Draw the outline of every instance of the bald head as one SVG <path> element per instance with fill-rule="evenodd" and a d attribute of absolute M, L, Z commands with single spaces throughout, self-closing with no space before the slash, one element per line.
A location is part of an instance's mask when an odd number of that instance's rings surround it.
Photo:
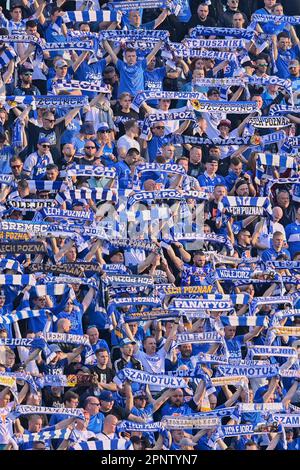
<path fill-rule="evenodd" d="M 280 220 L 283 216 L 283 211 L 281 207 L 277 206 L 276 205 L 273 209 L 272 214 L 273 212 L 273 221 L 276 222 Z"/>

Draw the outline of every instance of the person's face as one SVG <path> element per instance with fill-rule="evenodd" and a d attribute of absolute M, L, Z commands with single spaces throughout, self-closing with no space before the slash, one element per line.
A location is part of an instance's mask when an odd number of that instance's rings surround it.
<path fill-rule="evenodd" d="M 202 158 L 202 150 L 199 148 L 192 148 L 190 152 L 190 162 L 193 164 L 199 164 L 201 162 Z"/>
<path fill-rule="evenodd" d="M 115 71 L 114 70 L 110 72 L 104 72 L 103 77 L 104 83 L 108 84 L 112 84 L 116 82 L 117 80 L 117 75 Z"/>
<path fill-rule="evenodd" d="M 11 169 L 14 176 L 16 177 L 20 175 L 22 171 L 23 167 L 23 162 L 21 160 L 17 160 L 11 163 Z"/>
<path fill-rule="evenodd" d="M 63 153 L 65 160 L 68 160 L 72 158 L 75 154 L 75 146 L 74 148 L 73 144 L 65 144 L 63 148 Z"/>
<path fill-rule="evenodd" d="M 138 28 L 139 27 L 141 23 L 141 19 L 140 15 L 138 11 L 130 11 L 129 16 L 129 20 L 130 24 Z"/>
<path fill-rule="evenodd" d="M 144 409 L 147 403 L 147 401 L 146 397 L 142 396 L 141 397 L 137 397 L 133 400 L 135 400 L 135 406 L 139 409 Z"/>
<path fill-rule="evenodd" d="M 7 116 L 5 112 L 1 111 L 3 112 L 0 112 L 0 124 L 4 125 L 7 120 Z"/>
<path fill-rule="evenodd" d="M 205 74 L 204 70 L 201 65 L 201 68 L 199 68 L 195 67 L 195 68 L 192 75 L 193 80 L 196 81 L 199 79 L 205 78 Z"/>
<path fill-rule="evenodd" d="M 225 338 L 228 339 L 233 339 L 235 337 L 236 331 L 236 327 L 232 326 L 225 326 L 224 330 L 225 332 Z"/>
<path fill-rule="evenodd" d="M 14 9 L 11 14 L 12 18 L 13 21 L 16 22 L 20 22 L 22 19 L 22 9 L 20 8 L 14 8 Z"/>
<path fill-rule="evenodd" d="M 184 436 L 184 431 L 179 429 L 178 430 L 174 430 L 171 432 L 172 436 L 173 439 L 175 443 L 179 443 L 182 439 Z"/>
<path fill-rule="evenodd" d="M 217 404 L 217 398 L 214 394 L 210 394 L 209 397 L 210 406 L 213 411 L 216 408 Z"/>
<path fill-rule="evenodd" d="M 128 357 L 131 357 L 133 355 L 134 347 L 132 344 L 128 344 L 124 346 L 123 346 L 122 350 L 124 355 Z"/>
<path fill-rule="evenodd" d="M 237 164 L 239 165 L 233 165 L 232 164 L 231 169 L 235 175 L 236 174 L 238 177 L 241 174 L 242 170 L 242 163 Z"/>
<path fill-rule="evenodd" d="M 215 174 L 217 172 L 218 168 L 218 163 L 216 162 L 210 162 L 205 164 L 207 173 L 210 175 Z"/>
<path fill-rule="evenodd" d="M 276 6 L 275 6 L 272 12 L 275 16 L 276 15 L 280 16 L 284 14 L 283 7 L 282 5 L 278 5 Z"/>
<path fill-rule="evenodd" d="M 96 151 L 97 150 L 96 147 L 95 143 L 92 141 L 89 140 L 85 143 L 84 148 L 85 156 L 87 156 L 89 158 L 95 157 Z"/>
<path fill-rule="evenodd" d="M 82 24 L 80 27 L 80 31 L 85 32 L 90 32 L 90 26 L 87 24 Z"/>
<path fill-rule="evenodd" d="M 90 415 L 90 416 L 94 416 L 95 415 L 99 412 L 100 404 L 99 400 L 97 398 L 93 397 L 86 406 L 86 409 Z"/>
<path fill-rule="evenodd" d="M 204 267 L 206 262 L 206 259 L 205 255 L 196 254 L 193 258 L 193 260 L 194 266 L 199 267 Z"/>
<path fill-rule="evenodd" d="M 0 295 L 0 308 L 2 308 L 4 306 L 5 302 L 5 296 L 4 295 Z"/>
<path fill-rule="evenodd" d="M 198 17 L 202 20 L 205 20 L 207 17 L 209 13 L 209 9 L 208 5 L 199 5 L 198 9 L 197 10 Z"/>
<path fill-rule="evenodd" d="M 291 76 L 293 76 L 298 77 L 300 73 L 300 65 L 293 65 L 289 66 L 289 71 Z"/>
<path fill-rule="evenodd" d="M 66 401 L 65 406 L 67 407 L 65 408 L 70 408 L 74 409 L 77 408 L 79 402 L 78 398 L 70 398 L 70 400 Z"/>
<path fill-rule="evenodd" d="M 249 189 L 248 184 L 243 184 L 237 188 L 236 193 L 239 196 L 246 197 L 244 196 L 249 196 Z"/>
<path fill-rule="evenodd" d="M 239 1 L 237 0 L 227 0 L 227 4 L 230 9 L 233 10 L 237 10 L 239 5 Z"/>
<path fill-rule="evenodd" d="M 99 338 L 99 333 L 97 328 L 90 328 L 88 331 L 89 340 L 91 344 L 96 344 Z"/>
<path fill-rule="evenodd" d="M 219 160 L 221 153 L 221 152 L 219 148 L 215 147 L 216 148 L 211 148 L 209 152 L 209 156 L 212 157 L 218 158 Z"/>
<path fill-rule="evenodd" d="M 126 51 L 125 54 L 125 59 L 127 64 L 130 65 L 135 65 L 137 61 L 137 55 L 135 51 Z"/>
<path fill-rule="evenodd" d="M 26 84 L 31 84 L 32 82 L 32 78 L 33 72 L 31 71 L 27 71 L 21 75 L 21 78 L 25 85 Z"/>
<path fill-rule="evenodd" d="M 47 180 L 51 181 L 55 181 L 57 178 L 59 173 L 57 169 L 49 169 L 51 170 L 46 170 Z"/>
<path fill-rule="evenodd" d="M 107 364 L 109 359 L 109 355 L 108 355 L 107 351 L 105 351 L 97 353 L 97 357 L 98 363 L 102 366 L 108 365 Z"/>
<path fill-rule="evenodd" d="M 40 418 L 36 418 L 29 421 L 29 431 L 33 433 L 36 433 L 41 431 L 42 427 L 42 419 Z"/>
<path fill-rule="evenodd" d="M 165 111 L 169 110 L 171 102 L 171 100 L 167 99 L 161 99 L 159 103 L 159 107 L 160 109 Z"/>
<path fill-rule="evenodd" d="M 42 118 L 43 126 L 45 129 L 50 130 L 48 129 L 53 129 L 55 121 L 55 118 L 53 114 L 50 114 Z"/>
<path fill-rule="evenodd" d="M 10 402 L 10 394 L 5 394 L 1 400 L 0 398 L 0 407 L 4 407 L 5 408 Z"/>
<path fill-rule="evenodd" d="M 287 192 L 280 192 L 277 197 L 277 200 L 278 204 L 283 210 L 288 208 L 290 200 L 289 201 L 289 196 Z"/>
<path fill-rule="evenodd" d="M 69 263 L 70 262 L 75 262 L 77 258 L 77 253 L 75 247 L 71 248 L 66 254 L 66 257 Z"/>
<path fill-rule="evenodd" d="M 40 309 L 41 309 L 46 307 L 47 303 L 46 296 L 42 296 L 37 298 L 36 298 L 34 302 L 39 310 Z"/>
<path fill-rule="evenodd" d="M 281 37 L 278 42 L 278 48 L 282 50 L 283 51 L 287 51 L 290 47 L 290 40 L 289 38 Z"/>
<path fill-rule="evenodd" d="M 31 26 L 33 27 L 29 26 L 31 27 L 26 27 L 26 34 L 36 36 L 38 36 L 37 27 L 38 26 Z"/>
<path fill-rule="evenodd" d="M 42 155 L 47 155 L 45 154 L 49 153 L 50 149 L 50 144 L 46 143 L 42 143 L 44 144 L 39 144 L 37 145 L 39 154 Z"/>
<path fill-rule="evenodd" d="M 66 311 L 64 312 L 71 313 L 73 309 L 74 308 L 73 301 L 69 299 L 66 303 L 65 308 L 64 310 Z"/>
<path fill-rule="evenodd" d="M 243 15 L 239 13 L 240 14 L 235 14 L 233 17 L 233 27 L 238 29 L 243 28 L 245 20 L 244 21 Z"/>
<path fill-rule="evenodd" d="M 256 62 L 256 64 L 257 68 L 260 73 L 266 73 L 268 66 L 268 64 L 266 60 L 264 59 L 258 59 Z"/>
<path fill-rule="evenodd" d="M 129 328 L 133 336 L 135 336 L 136 332 L 137 334 L 138 328 L 138 323 L 136 323 L 133 322 L 128 324 L 129 326 Z"/>
<path fill-rule="evenodd" d="M 188 161 L 186 160 L 179 160 L 178 163 L 178 165 L 182 167 L 182 169 L 183 167 L 185 171 L 188 172 Z"/>
<path fill-rule="evenodd" d="M 156 63 L 156 57 L 153 57 L 150 61 L 148 65 L 148 70 L 154 70 Z"/>
<path fill-rule="evenodd" d="M 151 129 L 152 132 L 154 136 L 162 137 L 163 136 L 165 131 L 165 127 L 163 123 L 161 122 L 156 122 Z"/>
<path fill-rule="evenodd" d="M 162 154 L 162 156 L 167 158 L 169 160 L 173 159 L 175 151 L 174 147 L 170 145 L 166 145 L 168 146 L 163 147 Z"/>
<path fill-rule="evenodd" d="M 124 97 L 120 99 L 120 104 L 122 108 L 122 109 L 126 109 L 126 110 L 130 108 L 131 102 L 132 101 L 130 96 L 124 96 Z"/>
<path fill-rule="evenodd" d="M 65 78 L 67 74 L 68 70 L 68 66 L 66 65 L 62 65 L 64 66 L 57 66 L 55 67 L 56 75 L 57 77 L 61 78 Z"/>
<path fill-rule="evenodd" d="M 204 62 L 204 68 L 207 70 L 212 70 L 214 68 L 215 64 L 215 60 L 213 59 L 209 59 L 205 58 L 203 64 Z"/>
<path fill-rule="evenodd" d="M 280 251 L 282 249 L 284 241 L 284 239 L 282 235 L 277 235 L 273 237 L 273 245 L 276 250 Z"/>
<path fill-rule="evenodd" d="M 112 407 L 113 409 L 114 401 L 108 401 L 100 400 L 100 402 L 101 410 L 107 413 L 107 412 L 111 411 Z"/>
<path fill-rule="evenodd" d="M 228 126 L 223 125 L 219 127 L 219 130 L 222 137 L 228 136 L 229 132 L 229 130 L 230 130 Z"/>
<path fill-rule="evenodd" d="M 172 405 L 176 407 L 180 407 L 183 403 L 184 401 L 184 397 L 183 393 L 181 389 L 176 389 L 173 395 L 171 396 L 170 401 Z"/>
<path fill-rule="evenodd" d="M 111 258 L 111 262 L 114 264 L 119 264 L 124 263 L 124 257 L 123 253 L 118 253 L 114 254 Z"/>
<path fill-rule="evenodd" d="M 189 343 L 181 345 L 180 349 L 182 357 L 184 358 L 188 358 L 191 357 L 192 353 L 192 345 Z"/>
<path fill-rule="evenodd" d="M 278 91 L 278 85 L 271 85 L 267 87 L 267 88 L 269 92 L 269 93 L 274 94 L 276 94 Z"/>
<path fill-rule="evenodd" d="M 215 91 L 211 93 L 208 98 L 209 98 L 209 100 L 215 101 L 220 100 L 220 96 L 219 92 Z"/>
<path fill-rule="evenodd" d="M 258 109 L 261 109 L 263 105 L 263 100 L 261 96 L 254 96 L 253 98 L 252 96 L 252 101 L 258 102 L 257 103 Z"/>
<path fill-rule="evenodd" d="M 250 244 L 251 242 L 251 235 L 248 231 L 241 233 L 241 240 L 246 246 Z"/>
<path fill-rule="evenodd" d="M 140 155 L 138 153 L 134 152 L 133 153 L 126 155 L 126 156 L 125 160 L 128 165 L 131 166 L 135 165 L 136 161 L 137 163 L 140 158 Z"/>
<path fill-rule="evenodd" d="M 145 342 L 145 350 L 147 354 L 154 354 L 156 351 L 156 342 L 155 338 L 148 338 Z"/>
<path fill-rule="evenodd" d="M 273 5 L 274 6 L 277 0 L 264 0 L 265 7 L 270 9 Z"/>

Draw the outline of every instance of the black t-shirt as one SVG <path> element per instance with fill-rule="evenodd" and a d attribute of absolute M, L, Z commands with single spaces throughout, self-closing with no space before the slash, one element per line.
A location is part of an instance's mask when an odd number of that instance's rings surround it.
<path fill-rule="evenodd" d="M 96 373 L 98 377 L 99 382 L 106 383 L 106 384 L 111 383 L 115 375 L 112 369 L 108 367 L 105 368 L 107 369 L 101 369 L 97 366 L 93 366 L 91 369 L 93 373 Z"/>
<path fill-rule="evenodd" d="M 104 416 L 105 417 L 111 414 L 115 416 L 120 420 L 124 420 L 127 419 L 128 415 L 128 414 L 125 410 L 125 409 L 120 406 L 116 404 L 114 404 L 111 410 L 107 412 L 100 410 L 101 412 Z"/>
<path fill-rule="evenodd" d="M 51 129 L 47 130 L 34 124 L 29 121 L 27 130 L 28 144 L 28 154 L 29 154 L 37 150 L 37 144 L 40 138 L 46 137 L 50 142 L 51 145 L 50 150 L 55 164 L 61 160 L 61 137 L 66 128 L 64 120 L 56 125 Z"/>

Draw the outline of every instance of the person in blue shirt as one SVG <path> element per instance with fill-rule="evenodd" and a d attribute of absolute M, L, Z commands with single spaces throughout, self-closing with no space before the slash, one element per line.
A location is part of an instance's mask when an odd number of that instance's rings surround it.
<path fill-rule="evenodd" d="M 132 166 L 136 166 L 135 165 L 139 158 L 139 150 L 132 148 L 134 149 L 129 149 L 124 160 L 117 163 L 115 167 L 119 181 L 119 189 L 126 189 L 132 187 L 133 183 L 132 174 Z"/>
<path fill-rule="evenodd" d="M 284 242 L 284 237 L 282 233 L 280 232 L 276 232 L 273 234 L 272 243 L 272 247 L 266 250 L 264 250 L 261 256 L 262 261 L 272 261 L 276 260 L 279 256 L 284 255 L 288 258 L 286 259 L 291 259 L 291 257 L 290 253 L 287 249 L 283 248 Z M 287 240 L 289 240 L 289 236 L 287 234 Z M 294 224 L 289 224 L 292 225 Z"/>
<path fill-rule="evenodd" d="M 291 39 L 288 33 L 286 32 L 281 32 L 277 37 L 277 42 L 276 40 L 276 36 L 273 36 L 274 58 L 276 62 L 277 72 L 277 76 L 280 78 L 289 78 L 290 74 L 289 71 L 288 66 L 291 60 L 299 59 L 300 57 L 299 39 L 296 34 L 292 30 Z M 291 46 L 291 40 L 292 39 L 293 46 Z"/>
<path fill-rule="evenodd" d="M 144 90 L 144 73 L 151 59 L 155 56 L 162 46 L 162 41 L 158 42 L 151 52 L 147 55 L 145 59 L 137 59 L 137 54 L 136 50 L 131 48 L 125 49 L 124 57 L 125 61 L 119 59 L 107 41 L 103 41 L 103 45 L 106 51 L 107 51 L 120 74 L 119 97 L 122 93 L 127 92 L 134 96 L 140 91 Z"/>
<path fill-rule="evenodd" d="M 51 14 L 51 21 L 46 28 L 45 33 L 45 37 L 46 41 L 51 43 L 56 42 L 66 42 L 66 38 L 67 30 L 66 26 L 63 21 L 61 16 L 65 13 L 58 7 L 53 7 Z M 55 52 L 50 52 L 50 57 L 53 59 L 57 55 L 63 56 L 64 51 L 53 51 Z"/>
<path fill-rule="evenodd" d="M 159 16 L 154 20 L 149 22 L 145 23 L 142 24 L 142 16 L 138 10 L 132 10 L 129 12 L 127 26 L 128 30 L 137 30 L 141 29 L 146 30 L 153 30 L 157 28 L 165 20 L 170 13 L 165 9 L 163 9 Z"/>
<path fill-rule="evenodd" d="M 217 174 L 216 174 L 218 170 L 219 161 L 220 160 L 216 157 L 211 156 L 207 158 L 205 165 L 205 171 L 204 173 L 199 175 L 198 180 L 201 187 L 206 188 L 212 193 L 216 185 L 222 185 L 226 186 L 226 183 L 224 177 Z"/>
<path fill-rule="evenodd" d="M 253 330 L 244 335 L 235 336 L 236 334 L 236 327 L 232 326 L 224 326 L 225 336 L 225 341 L 228 351 L 230 359 L 235 359 L 242 360 L 242 354 L 241 350 L 242 346 L 253 338 L 259 335 L 264 328 L 260 326 L 253 328 Z"/>
<path fill-rule="evenodd" d="M 292 258 L 293 258 L 296 253 L 300 251 L 300 208 L 299 206 L 296 212 L 296 219 L 294 223 L 288 224 L 285 228 L 287 243 L 288 241 L 289 251 Z"/>

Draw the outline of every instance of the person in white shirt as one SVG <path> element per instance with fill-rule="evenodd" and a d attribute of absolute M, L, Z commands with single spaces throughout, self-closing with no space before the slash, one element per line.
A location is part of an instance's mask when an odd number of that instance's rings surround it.
<path fill-rule="evenodd" d="M 273 233 L 278 232 L 282 233 L 286 244 L 286 236 L 284 226 L 278 222 L 283 216 L 283 211 L 279 206 L 274 207 L 272 212 L 273 214 L 273 220 L 270 222 L 271 226 L 267 222 L 266 217 L 256 224 L 253 235 L 252 239 L 252 243 L 254 247 L 258 249 L 258 254 L 261 255 L 263 251 L 271 247 L 271 243 L 273 235 Z"/>
<path fill-rule="evenodd" d="M 124 123 L 125 132 L 125 135 L 124 135 L 118 139 L 117 144 L 118 155 L 123 159 L 124 159 L 129 149 L 134 148 L 138 150 L 140 153 L 140 145 L 136 139 L 138 137 L 139 133 L 139 128 L 137 122 L 134 120 L 130 120 Z"/>
<path fill-rule="evenodd" d="M 103 441 L 104 440 L 111 440 L 117 438 L 116 429 L 118 422 L 118 418 L 114 415 L 111 414 L 107 415 L 104 421 L 103 428 L 102 432 L 96 434 L 96 436 L 99 440 Z"/>
<path fill-rule="evenodd" d="M 148 336 L 144 339 L 143 343 L 144 351 L 138 350 L 138 346 L 135 346 L 135 352 L 134 357 L 139 360 L 142 364 L 144 371 L 153 374 L 163 374 L 165 371 L 165 360 L 166 356 L 170 349 L 172 342 L 175 338 L 178 326 L 178 320 L 173 325 L 172 329 L 163 347 L 157 352 L 157 343 L 156 338 L 152 336 Z M 151 393 L 157 393 L 161 391 L 163 387 L 159 385 L 150 385 L 150 389 Z M 158 327 L 159 325 L 161 328 L 160 321 Z"/>

